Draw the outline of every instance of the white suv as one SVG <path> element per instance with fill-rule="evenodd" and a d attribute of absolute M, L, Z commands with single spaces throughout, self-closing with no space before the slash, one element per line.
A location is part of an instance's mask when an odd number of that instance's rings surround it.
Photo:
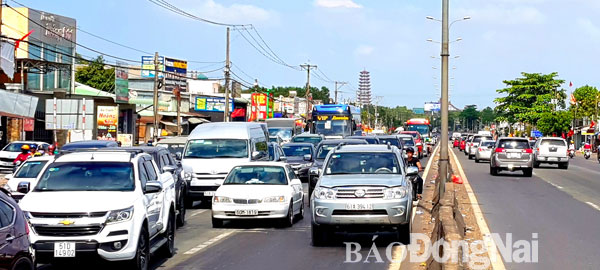
<path fill-rule="evenodd" d="M 147 269 L 151 254 L 160 249 L 166 256 L 174 255 L 175 199 L 174 181 L 171 172 L 160 173 L 151 156 L 138 150 L 97 150 L 70 153 L 59 156 L 45 170 L 39 177 L 37 185 L 21 200 L 20 205 L 25 212 L 32 230 L 30 236 L 32 245 L 38 262 L 57 261 L 92 256 L 111 261 L 126 261 L 130 264 L 127 269 Z M 25 193 L 29 191 L 28 183 L 19 184 L 19 192 Z"/>
<path fill-rule="evenodd" d="M 568 148 L 566 140 L 562 138 L 556 137 L 545 137 L 538 139 L 534 148 L 535 149 L 533 167 L 538 169 L 542 163 L 554 164 L 558 164 L 559 168 L 564 169 L 568 169 L 569 161 L 568 152 Z"/>

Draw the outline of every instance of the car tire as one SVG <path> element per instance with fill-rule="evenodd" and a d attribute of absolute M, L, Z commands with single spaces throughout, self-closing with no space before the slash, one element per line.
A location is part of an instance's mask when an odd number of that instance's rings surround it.
<path fill-rule="evenodd" d="M 301 206 L 299 213 L 295 216 L 296 220 L 302 220 L 304 217 L 304 199 L 302 199 Z"/>
<path fill-rule="evenodd" d="M 149 270 L 150 254 L 150 243 L 147 228 L 143 226 L 140 232 L 136 249 L 136 253 L 134 258 L 130 262 L 130 267 L 127 269 L 145 270 Z"/>
<path fill-rule="evenodd" d="M 538 162 L 534 160 L 533 163 L 533 168 L 539 168 L 540 166 L 540 162 Z"/>
<path fill-rule="evenodd" d="M 294 223 L 293 204 L 293 202 L 290 202 L 290 203 L 286 217 L 282 218 L 280 221 L 280 226 L 284 228 L 292 227 Z"/>
<path fill-rule="evenodd" d="M 185 200 L 185 206 L 188 210 L 189 209 L 193 208 L 194 204 L 194 200 L 188 197 L 186 197 Z"/>
<path fill-rule="evenodd" d="M 469 154 L 468 155 L 468 159 L 471 160 L 473 159 L 473 156 Z"/>
<path fill-rule="evenodd" d="M 161 249 L 161 254 L 162 254 L 167 258 L 171 258 L 175 253 L 175 235 L 176 219 L 174 211 L 170 211 L 170 215 L 164 237 L 168 240 L 167 241 Z"/>
<path fill-rule="evenodd" d="M 329 235 L 330 233 L 327 227 L 323 226 L 324 225 L 318 226 L 320 225 L 311 224 L 312 245 L 318 247 L 327 245 L 329 242 Z"/>
<path fill-rule="evenodd" d="M 402 243 L 406 245 L 409 245 L 410 243 L 411 224 L 410 222 L 406 224 L 399 225 L 397 231 L 397 240 Z"/>
<path fill-rule="evenodd" d="M 225 222 L 221 219 L 216 218 L 212 217 L 211 219 L 212 223 L 212 227 L 215 228 L 222 228 L 223 226 L 223 222 Z"/>
<path fill-rule="evenodd" d="M 480 161 L 476 156 L 475 159 L 475 163 L 480 163 Z"/>
<path fill-rule="evenodd" d="M 523 172 L 524 176 L 527 177 L 532 177 L 533 169 L 534 168 L 527 168 L 529 169 L 524 169 Z"/>
<path fill-rule="evenodd" d="M 498 174 L 498 169 L 490 166 L 490 174 L 493 176 L 497 176 Z"/>
<path fill-rule="evenodd" d="M 185 225 L 186 206 L 185 197 L 185 190 L 180 194 L 178 206 L 179 205 L 176 224 L 177 222 L 177 227 L 181 227 Z"/>
<path fill-rule="evenodd" d="M 34 270 L 34 267 L 33 262 L 30 258 L 26 257 L 20 257 L 16 259 L 12 266 L 11 270 Z"/>
<path fill-rule="evenodd" d="M 564 170 L 568 169 L 569 163 L 567 162 L 563 163 L 560 163 L 559 166 L 560 169 L 566 169 Z"/>

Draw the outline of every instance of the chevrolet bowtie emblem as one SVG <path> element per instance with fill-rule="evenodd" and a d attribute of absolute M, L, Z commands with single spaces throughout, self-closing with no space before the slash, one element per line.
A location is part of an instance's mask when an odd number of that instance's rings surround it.
<path fill-rule="evenodd" d="M 69 220 L 63 220 L 58 223 L 66 226 L 72 225 L 76 222 Z"/>

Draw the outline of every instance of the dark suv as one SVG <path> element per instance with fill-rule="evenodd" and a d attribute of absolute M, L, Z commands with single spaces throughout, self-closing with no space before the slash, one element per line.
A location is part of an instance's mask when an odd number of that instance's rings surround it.
<path fill-rule="evenodd" d="M 519 170 L 523 171 L 524 176 L 531 177 L 533 170 L 533 149 L 530 147 L 529 142 L 526 138 L 508 137 L 502 137 L 497 140 L 492 152 L 490 162 L 490 175 L 497 175 L 502 170 L 514 171 Z"/>
<path fill-rule="evenodd" d="M 33 258 L 31 253 L 29 235 L 29 228 L 27 222 L 23 213 L 16 202 L 12 198 L 8 196 L 8 191 L 1 189 L 0 196 L 0 269 L 15 269 L 19 270 L 23 269 L 34 269 L 34 265 Z"/>

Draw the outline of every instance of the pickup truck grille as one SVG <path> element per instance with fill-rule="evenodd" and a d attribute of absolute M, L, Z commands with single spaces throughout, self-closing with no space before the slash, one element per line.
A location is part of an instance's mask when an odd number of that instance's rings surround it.
<path fill-rule="evenodd" d="M 8 162 L 12 163 L 15 159 L 5 158 L 0 158 L 0 161 L 4 162 Z"/>
<path fill-rule="evenodd" d="M 233 199 L 233 202 L 236 204 L 256 204 L 260 203 L 260 200 L 258 199 Z"/>
<path fill-rule="evenodd" d="M 91 212 L 83 213 L 85 212 L 79 213 L 46 213 L 34 212 L 30 212 L 31 216 L 35 218 L 81 218 L 85 217 L 96 218 L 105 216 L 107 212 L 103 211 L 105 212 Z"/>
<path fill-rule="evenodd" d="M 227 173 L 210 174 L 208 173 L 194 173 L 193 176 L 194 179 L 199 180 L 224 180 L 227 175 Z"/>
<path fill-rule="evenodd" d="M 96 235 L 104 228 L 100 225 L 80 226 L 54 226 L 38 225 L 34 225 L 33 227 L 35 231 L 38 235 L 45 236 L 83 236 Z"/>
<path fill-rule="evenodd" d="M 340 199 L 349 198 L 383 198 L 384 196 L 384 188 L 378 187 L 353 187 L 349 188 L 338 188 L 336 192 L 336 198 Z M 361 197 L 357 196 L 356 194 L 358 190 L 363 190 L 365 195 Z"/>

